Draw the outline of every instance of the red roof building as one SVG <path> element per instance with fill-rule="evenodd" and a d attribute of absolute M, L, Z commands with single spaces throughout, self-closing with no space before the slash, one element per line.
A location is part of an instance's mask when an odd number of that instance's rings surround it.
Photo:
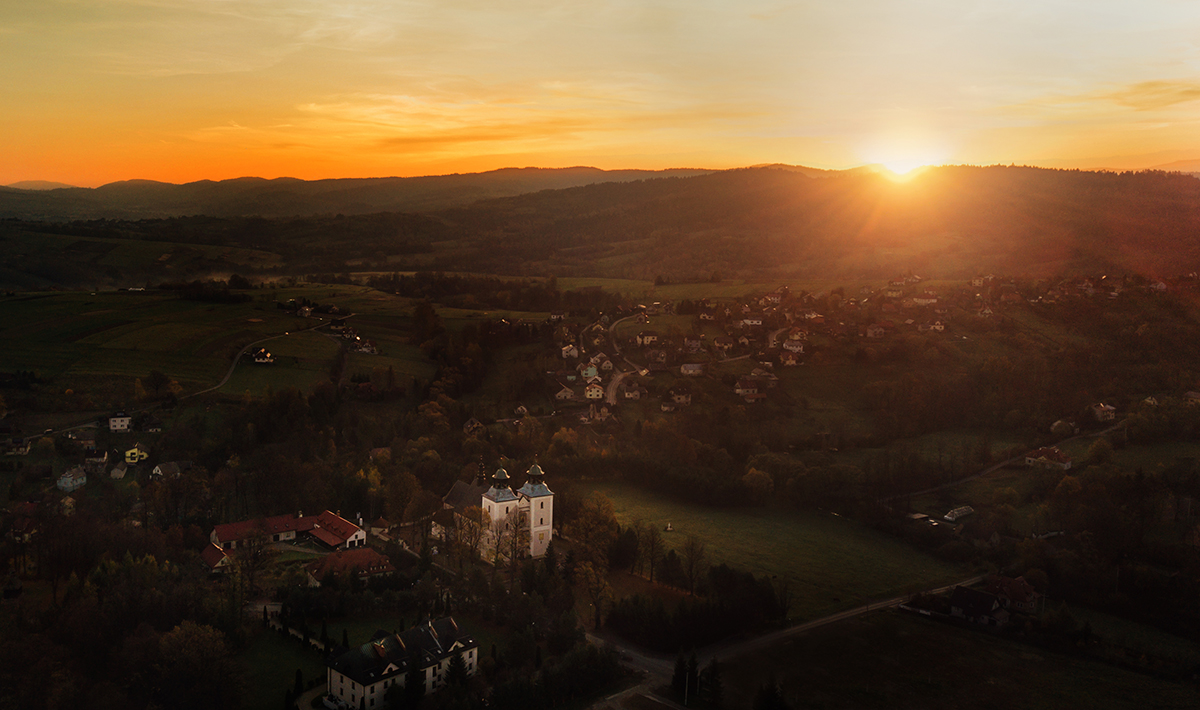
<path fill-rule="evenodd" d="M 327 510 L 316 516 L 283 515 L 224 524 L 215 526 L 210 536 L 211 542 L 226 551 L 234 550 L 252 540 L 258 540 L 268 543 L 293 541 L 307 537 L 333 549 L 347 549 L 365 545 L 366 533 L 358 526 Z"/>
<path fill-rule="evenodd" d="M 314 561 L 306 566 L 310 586 L 319 586 L 322 581 L 331 575 L 341 577 L 356 575 L 365 580 L 372 576 L 391 573 L 396 571 L 386 556 L 367 546 L 355 549 L 335 552 Z"/>

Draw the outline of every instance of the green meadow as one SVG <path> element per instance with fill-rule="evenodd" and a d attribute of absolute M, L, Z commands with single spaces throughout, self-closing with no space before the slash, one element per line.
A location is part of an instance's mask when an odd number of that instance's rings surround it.
<path fill-rule="evenodd" d="M 974 570 L 940 561 L 901 542 L 848 519 L 826 512 L 806 512 L 769 509 L 716 509 L 684 504 L 620 483 L 587 484 L 586 491 L 604 494 L 613 502 L 618 520 L 624 526 L 641 521 L 663 529 L 669 522 L 674 530 L 663 534 L 668 548 L 678 548 L 690 534 L 704 542 L 710 562 L 780 578 L 787 581 L 793 619 L 815 619 L 840 610 L 939 586 L 972 576 Z"/>

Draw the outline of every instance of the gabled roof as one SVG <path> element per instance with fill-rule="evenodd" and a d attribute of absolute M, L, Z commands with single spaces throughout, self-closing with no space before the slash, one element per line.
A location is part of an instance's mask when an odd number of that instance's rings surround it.
<path fill-rule="evenodd" d="M 201 552 L 201 557 L 211 570 L 215 570 L 226 560 L 228 556 L 223 549 L 214 543 L 210 542 Z"/>
<path fill-rule="evenodd" d="M 489 488 L 477 479 L 469 483 L 462 481 L 456 481 L 443 499 L 444 504 L 458 511 L 474 506 L 479 506 L 483 495 Z"/>
<path fill-rule="evenodd" d="M 330 660 L 328 666 L 363 685 L 371 685 L 385 678 L 396 676 L 406 672 L 411 662 L 415 662 L 419 668 L 426 668 L 453 654 L 478 647 L 478 642 L 470 635 L 462 632 L 451 616 L 433 621 L 423 623 L 399 634 L 378 630 L 369 642 L 348 650 Z"/>
<path fill-rule="evenodd" d="M 271 535 L 289 532 L 307 532 L 322 542 L 335 547 L 339 546 L 361 530 L 358 526 L 329 511 L 325 511 L 316 516 L 283 515 L 224 524 L 214 526 L 214 533 L 220 542 L 239 541 L 261 535 Z"/>
<path fill-rule="evenodd" d="M 307 565 L 306 570 L 314 579 L 321 580 L 331 574 L 339 576 L 350 574 L 365 576 L 390 573 L 396 571 L 389 559 L 372 548 L 360 547 L 347 550 L 335 552 L 320 558 Z"/>

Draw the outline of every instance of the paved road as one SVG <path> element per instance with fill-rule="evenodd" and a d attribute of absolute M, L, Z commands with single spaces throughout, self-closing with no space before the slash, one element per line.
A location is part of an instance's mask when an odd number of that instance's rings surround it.
<path fill-rule="evenodd" d="M 678 704 L 654 694 L 654 690 L 669 684 L 676 659 L 645 652 L 617 637 L 587 633 L 587 640 L 594 645 L 612 648 L 620 653 L 625 663 L 644 674 L 642 682 L 592 705 L 597 710 L 604 708 L 619 708 L 624 699 L 636 695 L 648 696 L 670 707 L 679 708 Z M 911 599 L 913 595 L 909 594 L 864 605 L 753 638 L 716 644 L 697 651 L 699 666 L 703 668 L 714 659 L 727 660 L 767 648 L 784 640 L 820 627 L 881 609 L 894 607 Z M 970 586 L 983 580 L 985 575 L 978 575 L 926 592 L 940 595 L 956 586 Z"/>
<path fill-rule="evenodd" d="M 229 369 L 222 380 L 215 386 L 180 397 L 182 399 L 193 397 L 220 389 L 227 383 L 241 361 L 243 356 L 252 348 L 266 342 L 277 339 L 290 336 L 291 332 L 295 332 L 299 333 L 317 329 L 327 324 L 323 321 L 310 327 L 295 331 L 289 331 L 282 334 L 261 339 L 248 344 L 236 355 Z M 342 317 L 349 318 L 354 314 Z"/>

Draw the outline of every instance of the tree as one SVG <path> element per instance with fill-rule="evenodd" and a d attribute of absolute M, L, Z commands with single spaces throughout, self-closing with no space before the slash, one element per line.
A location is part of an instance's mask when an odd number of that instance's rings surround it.
<path fill-rule="evenodd" d="M 575 545 L 576 554 L 580 562 L 591 562 L 596 568 L 608 571 L 608 553 L 617 535 L 618 526 L 612 502 L 601 494 L 596 494 L 585 501 L 573 522 L 566 526 L 567 534 Z"/>
<path fill-rule="evenodd" d="M 158 370 L 152 370 L 147 377 L 144 384 L 151 389 L 156 397 L 159 396 L 162 390 L 170 385 L 171 381 L 170 377 Z"/>
<path fill-rule="evenodd" d="M 719 662 L 714 657 L 700 673 L 699 682 L 699 694 L 711 707 L 720 708 L 723 702 L 723 683 L 721 678 Z"/>
<path fill-rule="evenodd" d="M 588 561 L 580 564 L 577 569 L 577 576 L 583 585 L 594 610 L 594 620 L 595 628 L 599 629 L 601 625 L 603 606 L 610 601 L 613 595 L 607 579 L 607 570 L 599 568 L 594 562 Z"/>
<path fill-rule="evenodd" d="M 182 709 L 223 708 L 235 705 L 240 693 L 241 679 L 239 667 L 230 653 L 223 634 L 215 628 L 190 621 L 184 621 L 160 638 L 159 657 L 155 667 L 158 677 L 162 706 Z"/>
<path fill-rule="evenodd" d="M 780 687 L 773 677 L 768 682 L 759 688 L 755 695 L 753 703 L 753 710 L 791 710 L 791 706 L 785 700 Z"/>
<path fill-rule="evenodd" d="M 689 535 L 686 540 L 681 550 L 681 560 L 684 574 L 687 580 L 690 593 L 694 594 L 696 582 L 703 574 L 707 559 L 705 543 L 694 535 Z"/>
<path fill-rule="evenodd" d="M 653 583 L 655 576 L 655 570 L 665 554 L 665 546 L 661 530 L 655 525 L 651 523 L 646 523 L 639 534 L 639 552 L 648 569 L 649 580 Z"/>

